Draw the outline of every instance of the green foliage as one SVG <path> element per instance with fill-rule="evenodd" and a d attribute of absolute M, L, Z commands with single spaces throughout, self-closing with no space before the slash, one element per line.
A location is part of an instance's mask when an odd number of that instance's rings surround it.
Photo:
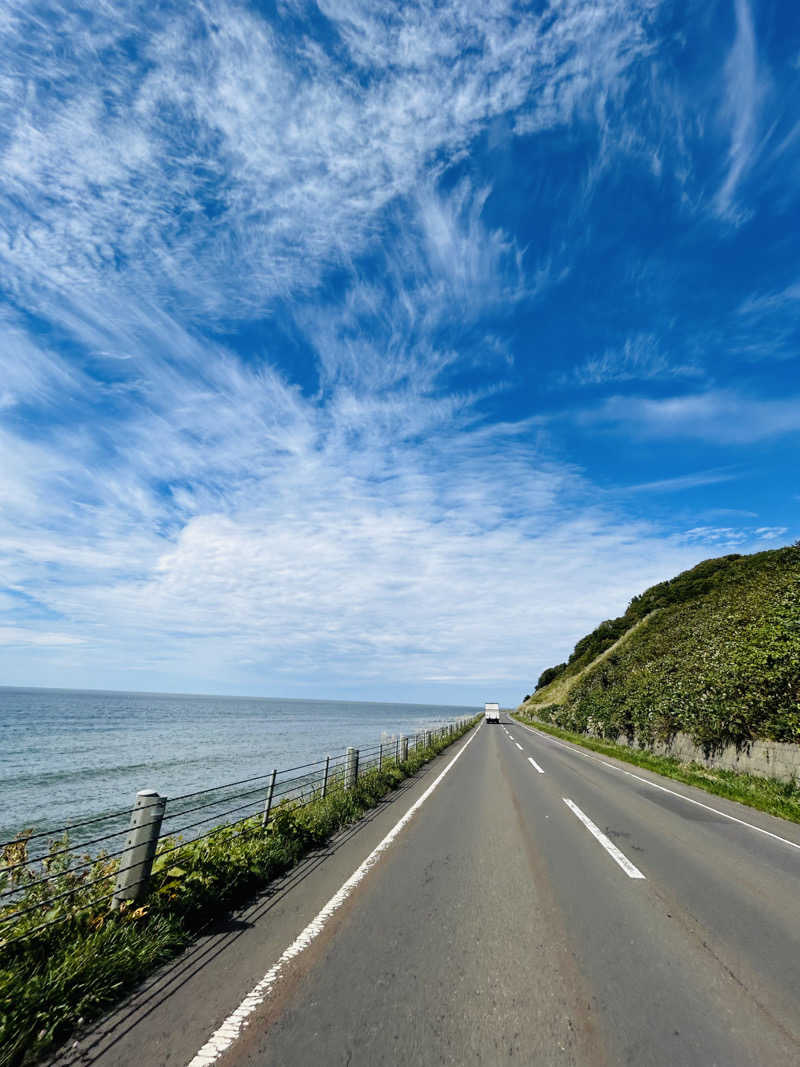
<path fill-rule="evenodd" d="M 566 670 L 567 664 L 565 662 L 555 666 L 545 669 L 540 676 L 536 685 L 535 691 L 539 690 L 561 675 Z M 529 700 L 529 694 L 525 699 Z"/>
<path fill-rule="evenodd" d="M 0 1067 L 33 1063 L 72 1034 L 79 1021 L 97 1017 L 154 968 L 182 949 L 203 925 L 249 900 L 271 880 L 369 809 L 474 724 L 475 719 L 463 730 L 410 753 L 408 760 L 398 766 L 392 760 L 361 775 L 354 790 L 346 791 L 340 783 L 304 805 L 288 799 L 276 807 L 265 831 L 258 816 L 234 826 L 221 827 L 202 840 L 184 842 L 166 837 L 160 840 L 147 901 L 112 911 L 109 897 L 113 891 L 118 859 L 72 855 L 67 836 L 50 842 L 49 854 L 39 866 L 29 861 L 27 844 L 31 831 L 22 832 L 0 855 L 0 889 L 19 888 L 22 896 L 0 910 Z M 4 924 L 2 919 L 23 908 L 30 911 Z M 63 920 L 38 931 L 34 928 L 55 919 Z M 42 883 L 42 876 L 56 876 Z"/>
<path fill-rule="evenodd" d="M 589 667 L 566 694 L 559 706 L 549 708 L 549 719 L 563 728 L 613 738 L 623 735 L 644 745 L 670 740 L 678 731 L 686 732 L 707 754 L 731 743 L 740 747 L 755 739 L 800 742 L 800 549 L 793 547 L 746 556 L 729 556 L 705 562 L 669 582 L 659 584 L 633 600 L 624 618 L 604 624 L 577 645 L 567 667 L 590 664 L 597 651 L 609 646 L 625 622 L 657 610 L 657 614 L 603 660 Z"/>

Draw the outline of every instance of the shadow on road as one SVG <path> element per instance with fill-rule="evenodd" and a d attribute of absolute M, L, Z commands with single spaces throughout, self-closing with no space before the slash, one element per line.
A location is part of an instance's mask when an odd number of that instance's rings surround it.
<path fill-rule="evenodd" d="M 432 760 L 379 801 L 376 806 L 355 823 L 341 831 L 325 846 L 310 853 L 289 871 L 264 887 L 255 899 L 232 914 L 212 921 L 199 932 L 197 940 L 172 961 L 163 965 L 102 1019 L 70 1037 L 70 1048 L 64 1049 L 52 1063 L 54 1067 L 93 1063 L 113 1050 L 114 1046 L 157 1008 L 180 990 L 203 968 L 235 947 L 238 941 L 294 889 L 364 830 L 384 809 L 400 800 L 413 785 L 423 780 L 431 771 L 436 760 Z"/>

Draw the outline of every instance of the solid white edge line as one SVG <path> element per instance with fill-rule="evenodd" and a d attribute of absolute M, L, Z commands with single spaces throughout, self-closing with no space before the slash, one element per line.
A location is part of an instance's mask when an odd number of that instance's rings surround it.
<path fill-rule="evenodd" d="M 544 772 L 540 766 L 533 758 L 529 756 L 527 761 L 536 769 L 538 773 L 543 774 Z"/>
<path fill-rule="evenodd" d="M 608 853 L 630 878 L 644 880 L 645 876 L 593 822 L 573 801 L 567 798 L 562 798 L 564 802 Z"/>
<path fill-rule="evenodd" d="M 338 910 L 431 794 L 471 743 L 481 728 L 482 722 L 449 763 L 325 905 L 282 954 L 278 960 L 246 996 L 236 1010 L 230 1014 L 191 1060 L 188 1067 L 204 1067 L 215 1062 L 235 1041 L 246 1024 L 250 1015 L 257 1010 L 270 994 L 285 965 L 297 956 L 321 933 L 330 917 Z"/>
<path fill-rule="evenodd" d="M 800 850 L 799 844 L 749 822 L 745 821 L 681 793 L 608 762 L 571 744 L 565 743 L 551 736 L 521 723 L 519 725 L 541 738 L 557 745 L 572 753 L 579 755 L 633 778 L 647 785 L 680 798 L 690 803 L 712 812 L 740 825 L 762 834 L 796 849 Z"/>

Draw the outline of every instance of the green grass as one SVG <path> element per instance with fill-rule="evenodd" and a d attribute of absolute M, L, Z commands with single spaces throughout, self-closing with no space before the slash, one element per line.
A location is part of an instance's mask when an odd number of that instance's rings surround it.
<path fill-rule="evenodd" d="M 223 827 L 202 841 L 182 843 L 167 837 L 160 841 L 147 898 L 112 912 L 106 896 L 114 889 L 117 861 L 98 856 L 85 872 L 71 869 L 87 856 L 53 855 L 43 863 L 45 873 L 58 876 L 43 886 L 34 865 L 3 871 L 27 857 L 26 834 L 4 850 L 0 862 L 0 889 L 20 887 L 24 897 L 0 911 L 0 919 L 23 906 L 33 909 L 3 929 L 0 944 L 0 1066 L 7 1067 L 35 1063 L 69 1038 L 79 1024 L 99 1017 L 149 973 L 187 946 L 204 926 L 251 900 L 269 881 L 289 869 L 309 851 L 324 844 L 340 829 L 356 820 L 472 726 L 475 720 L 454 736 L 435 740 L 429 747 L 410 752 L 408 760 L 396 766 L 392 761 L 359 777 L 356 788 L 348 792 L 340 784 L 301 808 L 289 801 L 277 806 L 265 831 L 259 815 L 236 827 Z M 39 932 L 29 931 L 52 918 L 64 920 Z M 64 838 L 50 843 L 51 854 L 63 849 L 69 842 Z M 57 897 L 69 889 L 77 892 L 61 900 Z"/>
<path fill-rule="evenodd" d="M 800 785 L 796 781 L 784 782 L 760 776 L 723 769 L 710 769 L 701 764 L 681 762 L 675 758 L 660 755 L 646 749 L 638 749 L 561 728 L 517 712 L 511 714 L 517 721 L 591 750 L 658 773 L 690 785 L 697 786 L 711 793 L 732 799 L 775 816 L 800 823 Z"/>

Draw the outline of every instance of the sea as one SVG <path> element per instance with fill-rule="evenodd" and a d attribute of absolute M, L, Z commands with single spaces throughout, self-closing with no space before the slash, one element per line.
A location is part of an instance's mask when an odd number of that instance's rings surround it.
<path fill-rule="evenodd" d="M 478 712 L 477 707 L 213 696 L 0 687 L 0 844 L 8 841 L 25 829 L 44 835 L 98 816 L 130 809 L 139 790 L 152 789 L 170 798 L 217 787 L 343 753 L 348 746 L 367 747 L 396 736 L 411 735 Z M 73 840 L 95 836 L 113 822 L 78 827 L 70 834 Z"/>

